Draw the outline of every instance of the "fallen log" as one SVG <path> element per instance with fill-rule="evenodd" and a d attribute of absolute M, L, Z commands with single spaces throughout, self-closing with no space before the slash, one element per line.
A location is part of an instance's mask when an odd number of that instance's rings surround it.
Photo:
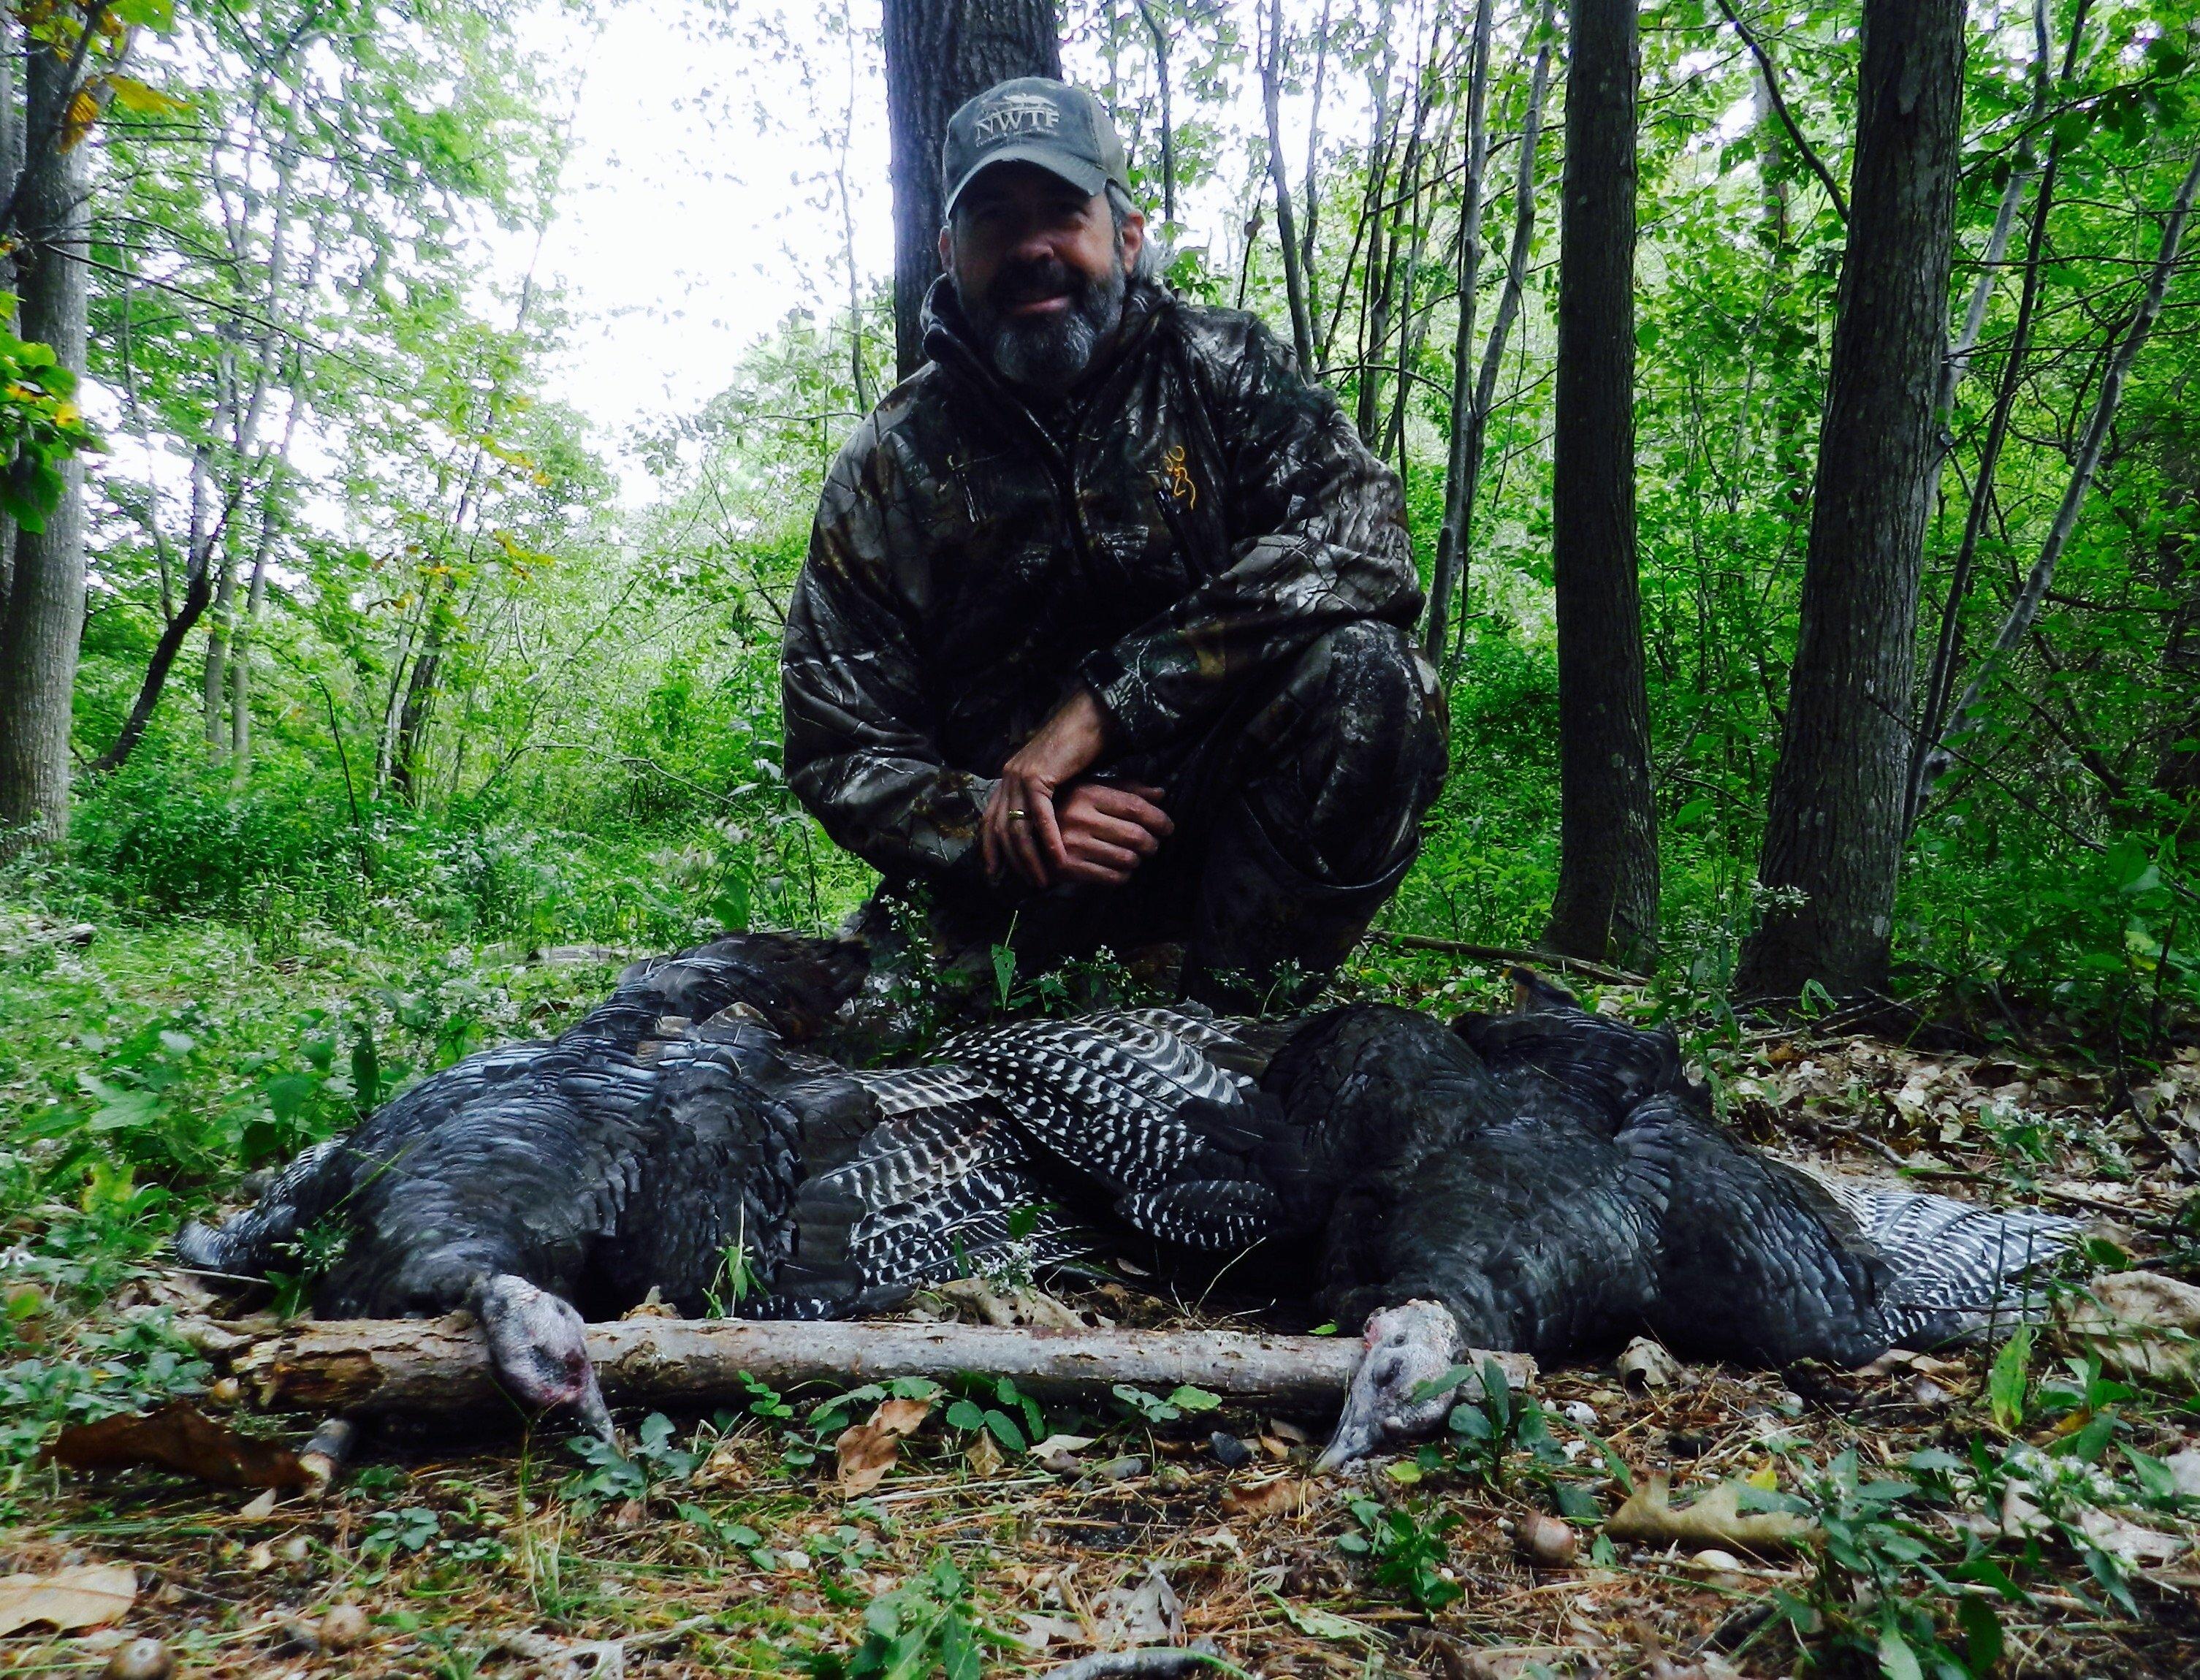
<path fill-rule="evenodd" d="M 588 1349 L 607 1399 L 613 1405 L 700 1408 L 746 1398 L 746 1377 L 784 1391 L 821 1382 L 841 1387 L 907 1375 L 940 1380 L 964 1373 L 1009 1378 L 1038 1396 L 1089 1395 L 1122 1384 L 1167 1391 L 1182 1384 L 1204 1389 L 1231 1402 L 1313 1415 L 1337 1410 L 1360 1350 L 1359 1340 L 1228 1331 L 1062 1330 L 957 1324 L 698 1320 L 639 1317 L 588 1326 Z M 467 1314 L 429 1320 L 300 1321 L 262 1333 L 208 1325 L 206 1343 L 224 1344 L 234 1373 L 260 1405 L 273 1409 L 416 1415 L 477 1413 L 508 1405 L 494 1382 L 484 1348 Z M 1476 1368 L 1495 1358 L 1516 1389 L 1533 1381 L 1536 1362 L 1525 1355 L 1474 1353 L 1461 1360 Z"/>

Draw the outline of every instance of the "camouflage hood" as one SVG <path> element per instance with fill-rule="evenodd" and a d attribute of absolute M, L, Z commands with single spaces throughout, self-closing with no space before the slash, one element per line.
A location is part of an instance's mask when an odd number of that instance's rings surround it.
<path fill-rule="evenodd" d="M 1250 682 L 1277 678 L 1319 635 L 1357 618 L 1411 625 L 1421 606 L 1396 478 L 1363 445 L 1329 393 L 1302 381 L 1265 327 L 1251 314 L 1190 306 L 1152 284 L 1132 284 L 1120 328 L 1089 373 L 1043 419 L 974 346 L 948 281 L 927 301 L 928 363 L 858 424 L 828 475 L 785 634 L 782 668 L 789 784 L 836 841 L 893 877 L 974 866 L 977 822 L 1000 766 L 1076 685 L 1090 687 L 1109 714 L 1120 752 L 1161 749 L 1210 720 Z"/>

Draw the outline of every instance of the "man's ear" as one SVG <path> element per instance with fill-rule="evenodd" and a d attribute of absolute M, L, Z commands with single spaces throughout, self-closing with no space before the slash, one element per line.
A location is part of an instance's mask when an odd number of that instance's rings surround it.
<path fill-rule="evenodd" d="M 1124 269 L 1126 274 L 1133 272 L 1146 239 L 1146 222 L 1142 211 L 1133 208 L 1126 214 L 1119 237 Z"/>
<path fill-rule="evenodd" d="M 938 235 L 938 254 L 942 270 L 951 276 L 954 271 L 953 243 L 951 225 L 943 225 Z"/>

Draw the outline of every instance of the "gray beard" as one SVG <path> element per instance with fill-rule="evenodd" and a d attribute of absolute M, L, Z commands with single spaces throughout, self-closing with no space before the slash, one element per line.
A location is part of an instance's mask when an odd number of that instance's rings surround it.
<path fill-rule="evenodd" d="M 1072 300 L 1071 307 L 1059 317 L 1033 322 L 1003 320 L 987 305 L 964 296 L 957 287 L 958 298 L 992 366 L 1008 382 L 1029 389 L 1058 391 L 1080 378 L 1120 321 L 1128 280 L 1120 266 L 1111 266 L 1106 280 L 1087 284 Z"/>

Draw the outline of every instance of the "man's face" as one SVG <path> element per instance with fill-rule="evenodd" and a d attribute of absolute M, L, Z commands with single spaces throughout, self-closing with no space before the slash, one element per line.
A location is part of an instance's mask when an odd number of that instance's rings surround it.
<path fill-rule="evenodd" d="M 965 188 L 940 238 L 940 255 L 966 316 L 997 371 L 1015 383 L 1040 389 L 1067 385 L 1084 372 L 1120 321 L 1127 272 L 1143 244 L 1144 218 L 1132 210 L 1118 235 L 1104 193 L 1085 196 L 1076 187 L 1036 165 L 1019 162 L 989 168 Z"/>

